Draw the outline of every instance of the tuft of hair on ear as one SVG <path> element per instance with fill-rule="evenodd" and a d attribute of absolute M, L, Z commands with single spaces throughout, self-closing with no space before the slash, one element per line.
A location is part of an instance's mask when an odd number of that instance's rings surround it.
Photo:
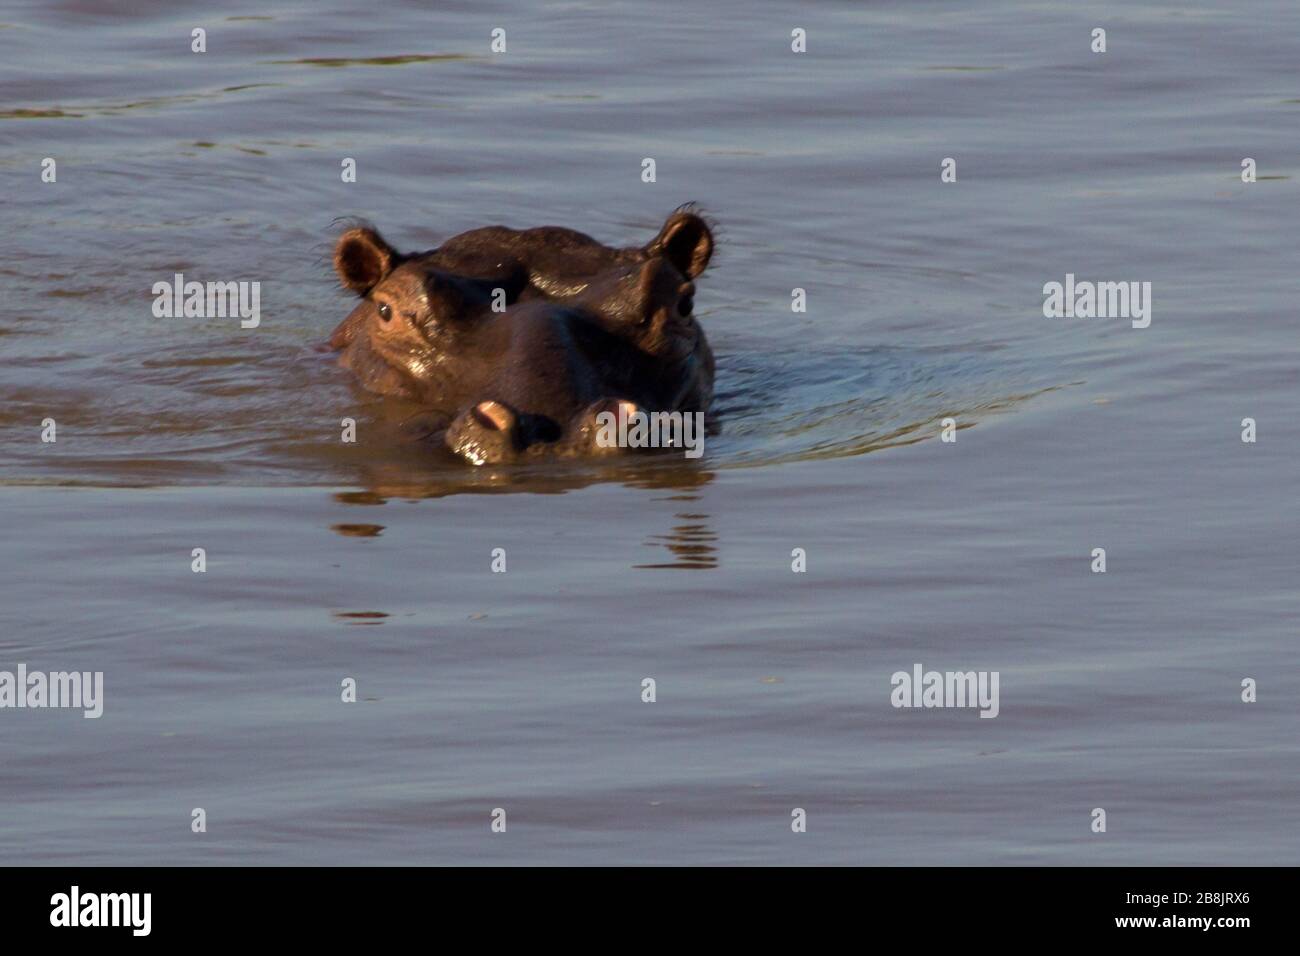
<path fill-rule="evenodd" d="M 688 201 L 678 206 L 672 213 L 687 213 L 695 215 L 703 221 L 708 228 L 713 238 L 713 258 L 711 262 L 716 260 L 720 248 L 724 243 L 726 233 L 725 229 L 711 213 L 705 210 L 698 201 Z"/>
<path fill-rule="evenodd" d="M 351 228 L 374 228 L 368 220 L 358 217 L 336 217 L 329 223 L 328 228 L 331 232 L 331 236 L 312 243 L 308 250 L 311 263 L 319 269 L 334 271 L 334 252 L 339 235 Z"/>
<path fill-rule="evenodd" d="M 707 268 L 716 250 L 717 229 L 712 219 L 704 213 L 698 203 L 691 201 L 678 206 L 666 219 L 660 232 L 646 249 L 663 255 L 689 278 L 695 279 Z M 698 221 L 703 227 L 683 232 L 680 222 L 687 217 Z"/>
<path fill-rule="evenodd" d="M 348 227 L 337 237 L 333 252 L 333 265 L 343 287 L 364 296 L 402 261 L 403 257 L 398 254 L 368 221 L 356 219 L 340 219 L 334 223 L 344 222 Z"/>

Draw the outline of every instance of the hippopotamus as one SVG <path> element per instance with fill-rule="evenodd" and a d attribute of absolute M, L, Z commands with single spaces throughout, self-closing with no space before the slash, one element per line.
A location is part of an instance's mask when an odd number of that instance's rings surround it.
<path fill-rule="evenodd" d="M 430 252 L 400 254 L 372 227 L 349 228 L 337 241 L 333 263 L 343 285 L 363 298 L 331 335 L 330 344 L 367 390 L 404 399 L 446 413 L 451 422 L 443 438 L 452 452 L 476 464 L 552 455 L 587 455 L 611 451 L 597 443 L 597 417 L 603 412 L 628 416 L 637 411 L 706 412 L 713 396 L 714 358 L 694 312 L 695 282 L 708 265 L 713 249 L 712 229 L 693 208 L 683 206 L 670 215 L 654 238 L 642 246 L 610 247 L 578 231 L 557 227 L 516 230 L 498 225 L 461 233 Z"/>

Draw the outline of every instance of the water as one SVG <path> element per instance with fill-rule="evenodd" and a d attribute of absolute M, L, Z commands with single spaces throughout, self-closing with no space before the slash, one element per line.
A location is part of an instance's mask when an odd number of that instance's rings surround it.
<path fill-rule="evenodd" d="M 1297 358 L 1291 251 L 1296 245 L 1295 123 L 1300 116 L 1300 16 L 1292 3 L 691 4 L 393 5 L 364 17 L 340 3 L 264 3 L 220 19 L 203 4 L 9 1 L 0 12 L 0 509 L 0 668 L 104 670 L 106 712 L 0 710 L 0 860 L 11 863 L 1295 863 L 1297 837 Z M 336 217 L 367 216 L 402 248 L 424 248 L 479 224 L 572 225 L 611 243 L 642 242 L 684 200 L 698 200 L 719 225 L 719 249 L 696 301 L 719 361 L 717 422 L 703 457 L 472 471 L 386 438 L 407 410 L 362 396 L 318 346 L 349 307 L 327 268 Z M 890 675 L 925 668 L 1000 672 L 1000 715 L 890 707 Z M 262 282 L 262 323 L 151 317 L 152 283 L 187 278 Z M 1153 283 L 1152 321 L 1044 318 L 1042 286 L 1066 277 Z M 352 415 L 363 440 L 340 444 L 339 418 Z M 808 30 L 808 54 L 789 52 L 793 27 Z M 1108 29 L 1108 53 L 1089 52 L 1093 27 Z M 488 52 L 493 27 L 507 30 L 507 54 Z M 207 28 L 207 54 L 189 52 L 194 26 Z M 939 182 L 942 158 L 957 158 L 958 182 Z M 790 833 L 792 808 L 808 811 L 808 833 Z M 960 424 L 955 444 L 937 440 L 944 417 Z M 1107 833 L 1090 833 L 1092 808 L 1107 809 Z M 357 183 L 340 181 L 341 158 L 357 159 Z M 1258 703 L 1240 701 L 1244 677 L 1259 681 Z M 1089 572 L 1094 547 L 1107 549 L 1107 573 Z M 807 574 L 790 573 L 793 548 L 807 550 Z M 1240 182 L 1245 156 L 1258 161 L 1259 182 Z M 657 183 L 640 182 L 642 158 L 656 158 Z M 1240 441 L 1242 418 L 1257 419 L 1258 442 Z M 40 442 L 42 419 L 57 420 L 58 443 Z M 490 573 L 493 548 L 506 549 L 508 573 Z M 488 829 L 495 807 L 508 811 L 506 835 Z M 194 807 L 206 809 L 208 833 L 190 833 Z M 39 181 L 45 156 L 57 159 L 57 183 Z M 807 289 L 808 313 L 790 311 L 794 287 Z M 207 549 L 207 573 L 190 572 L 194 547 Z M 357 680 L 358 703 L 339 701 L 346 677 Z"/>

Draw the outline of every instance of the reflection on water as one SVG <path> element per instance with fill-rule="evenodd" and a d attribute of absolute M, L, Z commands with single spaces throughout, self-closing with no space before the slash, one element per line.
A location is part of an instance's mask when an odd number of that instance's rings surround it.
<path fill-rule="evenodd" d="M 649 491 L 671 492 L 657 500 L 700 502 L 699 491 L 715 480 L 715 472 L 695 460 L 681 458 L 670 452 L 636 454 L 620 460 L 601 459 L 599 463 L 564 462 L 472 468 L 462 464 L 418 457 L 405 461 L 390 461 L 366 466 L 361 476 L 366 490 L 333 493 L 332 498 L 339 503 L 366 507 L 386 504 L 391 499 L 414 501 L 466 494 L 561 494 L 604 483 Z M 647 536 L 646 546 L 667 551 L 674 560 L 639 563 L 634 568 L 702 570 L 717 568 L 717 533 L 710 527 L 708 514 L 692 510 L 674 513 L 672 526 L 664 533 Z M 331 529 L 343 537 L 380 537 L 385 525 L 347 522 L 331 524 Z"/>
<path fill-rule="evenodd" d="M 459 461 L 449 460 L 438 452 L 428 450 L 405 457 L 361 465 L 357 477 L 366 490 L 335 493 L 334 498 L 344 504 L 379 505 L 389 499 L 422 500 L 461 494 L 560 494 L 606 482 L 639 489 L 687 492 L 709 485 L 715 474 L 697 460 L 683 459 L 670 452 L 641 453 L 596 462 L 563 461 L 471 467 Z"/>
<path fill-rule="evenodd" d="M 288 60 L 272 60 L 267 62 L 272 65 L 301 65 L 322 67 L 375 66 L 401 66 L 411 64 L 447 61 L 469 61 L 486 59 L 485 57 L 463 54 L 409 54 L 401 55 L 361 58 L 345 58 L 311 57 Z"/>
<path fill-rule="evenodd" d="M 379 537 L 385 526 L 374 524 L 348 523 L 332 524 L 331 529 L 342 536 L 349 537 Z"/>
<path fill-rule="evenodd" d="M 676 560 L 669 562 L 635 564 L 638 569 L 671 569 L 704 570 L 718 567 L 716 542 L 718 537 L 708 524 L 709 515 L 700 513 L 678 513 L 673 517 L 682 523 L 675 524 L 667 534 L 650 536 L 647 540 L 647 545 L 666 549 Z"/>
<path fill-rule="evenodd" d="M 377 506 L 385 504 L 387 499 L 371 491 L 350 491 L 346 492 L 336 492 L 333 496 L 335 500 L 342 504 L 369 506 Z"/>
<path fill-rule="evenodd" d="M 347 624 L 356 625 L 379 625 L 390 616 L 388 613 L 379 611 L 336 611 L 331 615 Z"/>

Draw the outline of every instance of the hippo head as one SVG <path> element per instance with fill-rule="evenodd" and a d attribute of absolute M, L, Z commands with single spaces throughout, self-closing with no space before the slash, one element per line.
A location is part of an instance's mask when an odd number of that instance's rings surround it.
<path fill-rule="evenodd" d="M 556 304 L 551 319 L 598 327 L 628 345 L 641 357 L 630 364 L 632 376 L 658 394 L 686 394 L 671 382 L 706 376 L 711 393 L 712 358 L 693 312 L 694 280 L 706 269 L 713 251 L 712 232 L 704 219 L 688 207 L 673 212 L 653 239 L 641 247 L 612 248 L 573 230 L 547 227 L 519 231 L 497 226 L 465 232 L 429 252 L 402 255 L 371 227 L 351 228 L 338 237 L 333 262 L 343 286 L 362 298 L 329 340 L 366 390 L 450 409 L 489 385 L 501 390 L 501 375 L 517 375 L 547 351 L 581 345 L 534 345 L 532 354 L 519 354 L 511 328 L 517 315 L 536 325 L 541 314 L 534 305 Z M 583 354 L 596 379 L 607 379 L 614 354 Z M 594 340 L 577 333 L 572 342 Z"/>

